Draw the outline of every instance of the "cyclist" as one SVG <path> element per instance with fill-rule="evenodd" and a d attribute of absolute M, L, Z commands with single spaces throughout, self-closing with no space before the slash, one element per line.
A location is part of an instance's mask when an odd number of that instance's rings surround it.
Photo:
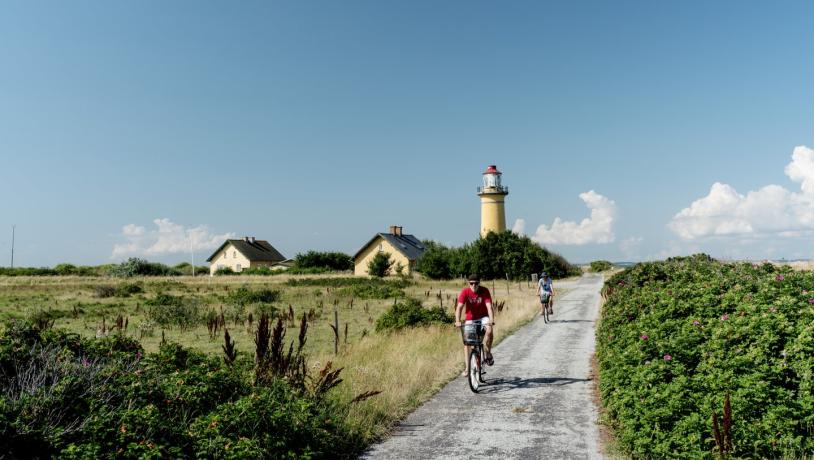
<path fill-rule="evenodd" d="M 480 320 L 482 325 L 485 329 L 485 363 L 491 366 L 494 362 L 491 352 L 491 348 L 493 336 L 492 331 L 493 324 L 494 326 L 491 294 L 487 288 L 480 285 L 480 279 L 477 274 L 473 274 L 468 277 L 469 287 L 466 287 L 460 292 L 455 313 L 455 327 L 461 327 L 461 312 L 464 311 L 466 323 L 470 323 L 474 321 Z M 470 346 L 464 346 L 464 357 L 467 368 L 463 375 L 467 375 L 469 368 L 469 362 L 468 358 L 470 350 Z"/>
<path fill-rule="evenodd" d="M 541 316 L 543 313 L 543 309 L 548 306 L 549 314 L 553 314 L 553 304 L 554 292 L 551 278 L 548 276 L 546 272 L 543 272 L 540 277 L 537 288 L 537 293 L 540 299 L 541 305 Z"/>

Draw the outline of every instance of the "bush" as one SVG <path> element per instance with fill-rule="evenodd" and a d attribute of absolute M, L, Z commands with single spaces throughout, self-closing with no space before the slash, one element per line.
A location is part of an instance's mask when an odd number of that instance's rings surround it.
<path fill-rule="evenodd" d="M 447 248 L 440 244 L 430 241 L 425 242 L 426 251 L 417 263 L 417 270 L 431 279 L 449 279 L 468 274 L 477 273 L 484 279 L 504 279 L 508 273 L 509 278 L 516 280 L 526 280 L 534 273 L 546 272 L 553 278 L 559 278 L 578 275 L 580 271 L 561 256 L 537 245 L 527 237 L 508 231 L 500 233 L 490 232 L 486 236 L 460 248 Z"/>
<path fill-rule="evenodd" d="M 175 276 L 180 275 L 180 272 L 163 264 L 157 263 L 152 263 L 142 259 L 136 258 L 131 258 L 126 261 L 113 268 L 110 272 L 111 276 L 121 277 L 144 276 Z"/>
<path fill-rule="evenodd" d="M 340 252 L 325 252 L 309 251 L 304 254 L 298 254 L 295 258 L 295 267 L 300 268 L 324 268 L 324 269 L 341 271 L 353 269 L 353 260 L 351 256 Z"/>
<path fill-rule="evenodd" d="M 387 276 L 394 262 L 390 258 L 390 254 L 386 252 L 378 252 L 370 261 L 368 264 L 368 275 L 375 276 L 381 278 Z"/>
<path fill-rule="evenodd" d="M 116 287 L 109 285 L 101 285 L 95 287 L 94 292 L 95 296 L 99 298 L 106 298 L 113 297 L 116 293 Z"/>
<path fill-rule="evenodd" d="M 118 297 L 128 297 L 134 294 L 142 293 L 143 289 L 141 285 L 137 283 L 123 283 L 117 286 L 115 295 Z"/>
<path fill-rule="evenodd" d="M 799 458 L 814 455 L 814 439 L 809 435 L 814 422 L 814 387 L 811 382 L 814 356 L 814 274 L 766 265 L 718 263 L 704 254 L 636 265 L 609 278 L 602 291 L 606 298 L 597 332 L 597 354 L 602 398 L 622 448 L 636 458 L 713 458 L 715 452 L 730 458 Z M 714 411 L 720 417 L 728 394 L 731 399 L 732 418 L 731 431 L 732 448 L 723 453 L 717 451 L 712 421 Z"/>
<path fill-rule="evenodd" d="M 183 262 L 174 266 L 173 269 L 180 274 L 186 276 L 193 276 L 193 266 L 188 262 Z M 209 273 L 209 267 L 203 266 L 194 266 L 194 274 L 197 276 Z"/>
<path fill-rule="evenodd" d="M 184 330 L 194 326 L 200 322 L 202 317 L 199 302 L 195 299 L 188 299 L 163 293 L 159 293 L 154 299 L 147 300 L 144 304 L 151 307 L 147 317 L 162 327 L 177 326 Z"/>
<path fill-rule="evenodd" d="M 222 267 L 217 269 L 213 274 L 217 276 L 232 275 L 236 274 L 232 269 L 231 267 Z"/>
<path fill-rule="evenodd" d="M 230 292 L 227 297 L 227 301 L 244 306 L 249 304 L 262 303 L 272 303 L 278 300 L 280 296 L 280 291 L 265 288 L 258 290 L 252 290 L 245 286 L 239 288 Z"/>
<path fill-rule="evenodd" d="M 609 270 L 613 267 L 612 263 L 606 260 L 598 260 L 590 263 L 590 268 L 592 272 L 600 272 Z"/>
<path fill-rule="evenodd" d="M 376 331 L 378 332 L 401 329 L 407 327 L 421 326 L 435 323 L 442 324 L 447 324 L 451 323 L 453 319 L 452 315 L 446 312 L 443 308 L 439 307 L 426 308 L 422 307 L 421 302 L 415 299 L 408 298 L 394 304 L 376 321 Z"/>
<path fill-rule="evenodd" d="M 285 378 L 272 378 L 264 385 L 253 384 L 253 360 L 240 357 L 228 366 L 218 357 L 210 357 L 172 343 L 162 345 L 158 353 L 146 354 L 137 342 L 127 338 L 85 339 L 59 331 L 40 331 L 27 322 L 16 321 L 8 324 L 0 336 L 0 429 L 0 452 L 11 458 L 318 458 L 353 457 L 359 453 L 359 437 L 345 423 L 346 408 L 289 383 Z M 325 382 L 321 376 L 313 381 Z"/>

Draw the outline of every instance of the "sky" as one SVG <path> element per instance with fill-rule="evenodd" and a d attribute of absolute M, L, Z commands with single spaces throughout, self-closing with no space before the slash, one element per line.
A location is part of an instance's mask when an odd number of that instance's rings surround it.
<path fill-rule="evenodd" d="M 478 238 L 481 205 L 475 191 L 488 164 L 497 164 L 510 191 L 505 203 L 508 226 L 574 262 L 650 260 L 699 252 L 726 259 L 809 259 L 814 257 L 814 42 L 810 26 L 814 2 L 669 2 L 303 1 L 291 2 L 121 1 L 0 1 L 0 265 L 9 266 L 14 225 L 14 266 L 114 263 L 134 256 L 171 264 L 192 259 L 201 264 L 225 238 L 248 235 L 267 240 L 288 258 L 309 250 L 355 252 L 376 233 L 396 224 L 418 237 L 457 246 Z"/>

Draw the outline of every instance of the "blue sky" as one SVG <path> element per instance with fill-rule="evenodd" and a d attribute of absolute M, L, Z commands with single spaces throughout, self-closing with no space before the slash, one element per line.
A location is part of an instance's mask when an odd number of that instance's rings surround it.
<path fill-rule="evenodd" d="M 508 224 L 577 262 L 596 259 L 641 260 L 702 251 L 724 258 L 812 258 L 814 183 L 814 100 L 810 2 L 512 2 L 200 2 L 0 2 L 0 264 L 8 265 L 12 225 L 16 223 L 15 265 L 98 264 L 135 256 L 168 262 L 187 260 L 191 245 L 200 262 L 224 235 L 251 235 L 268 240 L 288 257 L 309 249 L 354 252 L 374 234 L 395 223 L 414 235 L 457 246 L 478 237 L 480 207 L 474 191 L 487 164 L 497 164 L 511 192 L 507 199 Z"/>

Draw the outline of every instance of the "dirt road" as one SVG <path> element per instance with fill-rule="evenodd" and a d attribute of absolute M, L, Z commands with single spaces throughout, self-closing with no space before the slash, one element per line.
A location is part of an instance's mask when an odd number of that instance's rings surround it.
<path fill-rule="evenodd" d="M 464 377 L 459 377 L 446 386 L 442 391 L 404 420 L 389 439 L 372 447 L 363 457 L 372 459 L 533 458 L 558 459 L 586 459 L 601 458 L 597 423 L 598 411 L 592 400 L 592 383 L 590 379 L 590 358 L 595 350 L 594 325 L 597 315 L 603 278 L 599 275 L 586 275 L 569 285 L 570 291 L 555 301 L 553 321 L 546 325 L 540 317 L 505 340 L 494 349 L 495 365 L 487 368 L 487 385 L 482 386 L 479 394 L 472 394 Z"/>

